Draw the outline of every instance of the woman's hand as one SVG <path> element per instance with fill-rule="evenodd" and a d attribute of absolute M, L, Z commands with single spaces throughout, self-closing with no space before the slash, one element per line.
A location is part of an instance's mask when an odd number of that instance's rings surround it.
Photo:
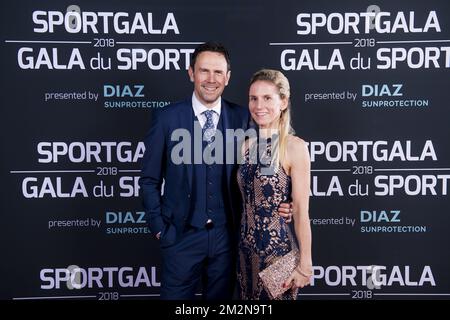
<path fill-rule="evenodd" d="M 311 267 L 307 268 L 300 265 L 298 265 L 293 271 L 287 280 L 283 283 L 283 287 L 287 287 L 295 289 L 296 288 L 302 288 L 310 284 L 311 278 L 313 274 L 311 270 L 312 269 Z"/>
<path fill-rule="evenodd" d="M 280 216 L 285 219 L 286 223 L 290 223 L 292 221 L 293 211 L 293 203 L 291 202 L 289 203 L 282 203 L 279 205 L 278 212 L 279 216 Z"/>

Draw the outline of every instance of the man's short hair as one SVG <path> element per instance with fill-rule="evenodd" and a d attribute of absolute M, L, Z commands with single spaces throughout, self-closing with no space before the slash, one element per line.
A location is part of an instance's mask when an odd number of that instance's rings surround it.
<path fill-rule="evenodd" d="M 227 64 L 227 70 L 229 71 L 231 67 L 230 62 L 230 56 L 228 51 L 221 43 L 209 41 L 199 45 L 195 50 L 191 57 L 191 62 L 190 66 L 194 69 L 195 63 L 198 55 L 202 52 L 208 51 L 212 52 L 216 52 L 221 54 L 225 57 Z"/>

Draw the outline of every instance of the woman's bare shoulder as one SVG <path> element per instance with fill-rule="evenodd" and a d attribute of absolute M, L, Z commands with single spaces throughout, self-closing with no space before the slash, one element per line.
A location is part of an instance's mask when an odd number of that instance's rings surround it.
<path fill-rule="evenodd" d="M 291 135 L 289 135 L 288 138 L 288 149 L 293 149 L 293 151 L 305 151 L 305 148 L 307 151 L 307 143 L 301 138 L 297 136 Z"/>
<path fill-rule="evenodd" d="M 288 136 L 287 150 L 289 162 L 292 163 L 298 162 L 300 160 L 308 160 L 309 162 L 309 153 L 307 147 L 307 143 L 301 138 L 297 136 L 291 135 Z"/>

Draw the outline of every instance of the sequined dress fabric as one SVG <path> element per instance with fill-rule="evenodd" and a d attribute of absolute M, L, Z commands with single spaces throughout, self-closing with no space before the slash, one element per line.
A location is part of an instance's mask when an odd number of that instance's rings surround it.
<path fill-rule="evenodd" d="M 245 300 L 266 300 L 270 299 L 258 275 L 259 272 L 290 251 L 293 247 L 297 248 L 291 227 L 278 215 L 277 210 L 280 203 L 291 201 L 291 179 L 281 166 L 271 174 L 267 175 L 263 164 L 251 162 L 249 148 L 244 154 L 244 160 L 238 170 L 238 182 L 243 200 L 243 209 L 240 232 L 238 263 L 238 278 L 240 290 L 240 299 Z M 281 300 L 293 300 L 297 298 L 298 289 L 290 289 L 277 298 Z M 270 139 L 268 141 L 266 153 L 270 156 Z"/>

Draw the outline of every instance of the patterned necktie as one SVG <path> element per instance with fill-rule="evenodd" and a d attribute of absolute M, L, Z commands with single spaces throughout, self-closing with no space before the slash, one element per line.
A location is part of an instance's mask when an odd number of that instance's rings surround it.
<path fill-rule="evenodd" d="M 202 129 L 202 133 L 205 140 L 208 144 L 212 143 L 214 140 L 215 131 L 213 119 L 213 114 L 216 112 L 213 110 L 207 110 L 201 113 L 206 117 L 206 121 Z"/>

